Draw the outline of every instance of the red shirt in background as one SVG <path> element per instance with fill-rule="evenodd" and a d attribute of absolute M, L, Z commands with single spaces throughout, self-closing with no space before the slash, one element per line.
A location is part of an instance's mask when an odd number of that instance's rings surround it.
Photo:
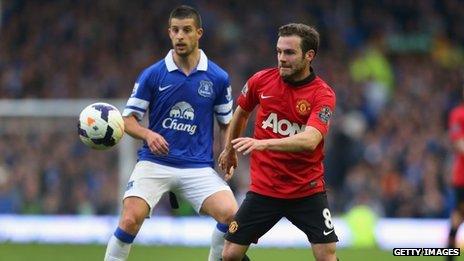
<path fill-rule="evenodd" d="M 449 132 L 450 138 L 453 143 L 460 139 L 464 139 L 464 105 L 459 105 L 461 106 L 456 107 L 451 111 L 449 119 Z M 455 152 L 455 157 L 452 171 L 453 173 L 453 177 L 452 181 L 454 186 L 459 187 L 464 187 L 464 154 Z"/>
<path fill-rule="evenodd" d="M 249 79 L 237 101 L 238 105 L 246 111 L 251 112 L 259 103 L 254 129 L 254 139 L 284 138 L 302 132 L 306 126 L 311 126 L 319 130 L 324 136 L 328 131 L 330 118 L 335 108 L 336 99 L 333 90 L 321 79 L 312 72 L 307 82 L 301 85 L 293 86 L 283 81 L 277 68 L 260 71 Z M 325 191 L 323 157 L 324 140 L 322 140 L 313 153 L 305 152 L 254 151 L 251 155 L 251 181 L 250 190 L 263 195 L 279 198 L 299 198 Z"/>

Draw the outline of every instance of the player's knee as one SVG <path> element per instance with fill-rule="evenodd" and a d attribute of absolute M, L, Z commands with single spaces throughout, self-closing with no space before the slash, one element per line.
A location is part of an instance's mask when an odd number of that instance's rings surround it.
<path fill-rule="evenodd" d="M 228 208 L 224 210 L 218 218 L 218 222 L 225 224 L 230 224 L 234 219 L 236 212 L 237 211 L 233 208 Z"/>
<path fill-rule="evenodd" d="M 227 225 L 231 223 L 234 219 L 237 209 L 232 206 L 227 206 L 229 207 L 224 206 L 211 212 L 210 214 L 218 223 L 227 224 Z"/>
<path fill-rule="evenodd" d="M 317 251 L 314 251 L 314 255 L 317 261 L 333 261 L 337 260 L 336 255 L 336 249 L 335 245 L 329 245 L 318 249 Z"/>
<path fill-rule="evenodd" d="M 125 215 L 121 218 L 120 222 L 119 227 L 128 233 L 133 234 L 137 234 L 142 224 L 143 221 L 144 220 L 139 218 L 134 215 Z"/>
<path fill-rule="evenodd" d="M 229 248 L 225 247 L 222 254 L 222 260 L 225 261 L 241 261 L 243 257 L 243 255 L 239 252 L 235 251 L 231 248 Z"/>

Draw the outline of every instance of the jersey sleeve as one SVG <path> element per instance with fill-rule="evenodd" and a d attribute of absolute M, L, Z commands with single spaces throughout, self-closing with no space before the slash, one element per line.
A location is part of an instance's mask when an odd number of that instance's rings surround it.
<path fill-rule="evenodd" d="M 449 136 L 451 141 L 456 141 L 462 138 L 464 138 L 464 123 L 463 119 L 464 119 L 463 115 L 457 110 L 453 110 L 450 115 L 448 124 L 449 126 Z"/>
<path fill-rule="evenodd" d="M 259 102 L 256 87 L 258 81 L 259 73 L 258 73 L 249 78 L 248 80 L 243 87 L 240 95 L 237 100 L 237 104 L 243 109 L 248 112 L 249 112 L 253 111 L 256 106 Z"/>
<path fill-rule="evenodd" d="M 152 100 L 153 94 L 153 87 L 150 80 L 150 74 L 148 70 L 144 70 L 140 75 L 134 85 L 132 93 L 126 104 L 125 108 L 122 115 L 125 116 L 134 115 L 138 121 L 141 121 L 149 106 L 150 101 Z"/>
<path fill-rule="evenodd" d="M 223 124 L 227 124 L 231 121 L 233 110 L 232 112 L 233 104 L 232 93 L 232 89 L 229 78 L 227 75 L 220 84 L 219 92 L 216 98 L 214 106 L 214 112 L 215 116 L 219 123 Z"/>
<path fill-rule="evenodd" d="M 315 128 L 320 131 L 322 135 L 326 135 L 329 129 L 330 119 L 334 111 L 335 107 L 336 99 L 335 94 L 331 91 L 328 90 L 318 95 L 315 99 L 311 113 L 306 124 L 307 125 Z"/>

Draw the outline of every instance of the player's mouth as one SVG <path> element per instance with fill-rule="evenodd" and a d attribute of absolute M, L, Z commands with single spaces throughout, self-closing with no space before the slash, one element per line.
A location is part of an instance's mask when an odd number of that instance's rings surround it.
<path fill-rule="evenodd" d="M 178 43 L 174 46 L 179 49 L 183 49 L 187 47 L 187 44 L 183 43 Z"/>

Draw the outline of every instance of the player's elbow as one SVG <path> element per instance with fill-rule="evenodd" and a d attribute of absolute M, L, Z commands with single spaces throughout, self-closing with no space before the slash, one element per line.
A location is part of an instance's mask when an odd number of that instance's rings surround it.
<path fill-rule="evenodd" d="M 136 122 L 137 124 L 137 119 L 134 115 L 130 114 L 132 115 L 124 116 L 123 115 L 123 120 L 126 127 L 129 127 L 135 124 Z"/>
<path fill-rule="evenodd" d="M 312 142 L 307 142 L 303 144 L 302 149 L 303 151 L 307 152 L 311 152 L 315 151 L 315 148 L 316 150 L 318 144 L 316 144 Z"/>
<path fill-rule="evenodd" d="M 300 134 L 300 138 L 302 141 L 301 143 L 304 151 L 307 152 L 314 152 L 317 148 L 323 139 L 322 135 L 319 131 L 314 128 L 308 128 L 307 130 Z"/>
<path fill-rule="evenodd" d="M 307 152 L 311 152 L 315 151 L 317 147 L 320 142 L 320 140 L 315 138 L 310 135 L 304 135 L 301 143 L 300 143 L 302 151 Z"/>

